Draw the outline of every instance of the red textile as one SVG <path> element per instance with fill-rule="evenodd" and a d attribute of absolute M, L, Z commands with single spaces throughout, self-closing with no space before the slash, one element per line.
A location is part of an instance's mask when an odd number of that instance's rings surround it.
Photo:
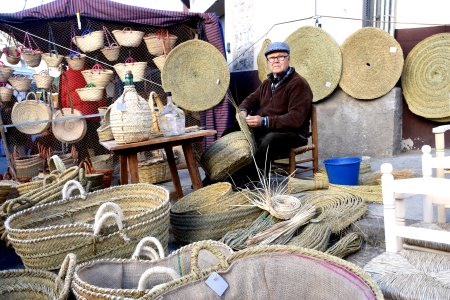
<path fill-rule="evenodd" d="M 69 89 L 73 104 L 73 107 L 78 110 L 84 115 L 94 114 L 98 114 L 98 107 L 105 106 L 105 100 L 97 101 L 82 101 L 75 89 L 86 87 L 86 82 L 84 78 L 81 73 L 81 70 L 68 70 L 63 73 L 62 77 L 66 75 L 67 81 L 61 77 L 60 82 L 60 96 L 62 107 L 70 107 L 68 95 L 68 91 L 66 83 L 68 83 Z"/>

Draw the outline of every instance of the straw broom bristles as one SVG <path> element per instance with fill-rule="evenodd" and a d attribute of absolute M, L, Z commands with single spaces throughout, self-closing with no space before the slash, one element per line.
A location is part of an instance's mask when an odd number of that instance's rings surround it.
<path fill-rule="evenodd" d="M 288 192 L 292 194 L 313 190 L 324 189 L 328 188 L 328 179 L 324 179 L 323 177 L 314 178 L 313 180 L 298 179 L 298 178 L 289 177 L 288 182 Z"/>

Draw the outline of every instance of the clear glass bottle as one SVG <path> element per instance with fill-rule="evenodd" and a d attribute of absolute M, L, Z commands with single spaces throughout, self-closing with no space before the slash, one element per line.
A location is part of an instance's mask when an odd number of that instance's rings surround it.
<path fill-rule="evenodd" d="M 167 103 L 162 110 L 159 115 L 161 130 L 164 136 L 173 136 L 180 135 L 185 133 L 185 115 L 182 109 L 178 108 L 172 101 L 172 97 L 171 92 L 167 92 L 166 95 L 167 99 Z"/>

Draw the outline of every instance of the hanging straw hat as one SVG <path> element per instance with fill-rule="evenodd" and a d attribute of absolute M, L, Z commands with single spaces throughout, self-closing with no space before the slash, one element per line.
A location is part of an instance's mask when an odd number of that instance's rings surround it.
<path fill-rule="evenodd" d="M 266 50 L 268 45 L 272 43 L 270 39 L 265 39 L 262 44 L 259 52 L 257 57 L 258 75 L 258 76 L 262 83 L 266 78 L 267 80 L 267 74 L 270 73 L 270 72 L 267 65 L 265 53 Z"/>
<path fill-rule="evenodd" d="M 399 43 L 390 35 L 386 32 L 380 29 L 367 27 L 360 29 L 347 38 L 344 42 L 341 47 L 343 63 L 342 75 L 339 85 L 347 94 L 357 99 L 368 100 L 380 97 L 388 93 L 395 85 L 399 79 L 403 68 L 403 52 Z"/>
<path fill-rule="evenodd" d="M 403 93 L 409 108 L 414 114 L 441 122 L 449 121 L 450 113 L 449 97 L 450 93 L 449 75 L 450 63 L 450 33 L 439 33 L 431 36 L 418 43 L 409 53 L 406 59 L 402 77 L 402 83 Z"/>
<path fill-rule="evenodd" d="M 204 41 L 198 40 L 190 40 L 175 47 L 168 55 L 161 76 L 163 87 L 165 91 L 171 91 L 175 103 L 184 109 L 191 111 L 203 111 L 211 108 L 221 102 L 225 95 L 229 85 L 230 79 L 230 74 L 228 66 L 222 53 L 212 45 Z"/>
<path fill-rule="evenodd" d="M 313 101 L 316 102 L 323 99 L 332 93 L 337 86 L 341 77 L 342 65 L 342 59 L 340 47 L 332 37 L 325 31 L 318 27 L 306 26 L 298 29 L 289 36 L 285 41 L 291 47 L 291 64 L 299 74 L 303 76 L 308 81 L 313 93 Z"/>

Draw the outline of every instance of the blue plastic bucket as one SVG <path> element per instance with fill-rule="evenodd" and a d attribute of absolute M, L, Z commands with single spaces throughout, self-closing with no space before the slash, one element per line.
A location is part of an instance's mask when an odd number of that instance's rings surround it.
<path fill-rule="evenodd" d="M 328 178 L 330 183 L 342 185 L 358 185 L 361 158 L 357 157 L 342 157 L 340 158 L 333 158 L 324 160 L 324 164 L 327 172 Z"/>

